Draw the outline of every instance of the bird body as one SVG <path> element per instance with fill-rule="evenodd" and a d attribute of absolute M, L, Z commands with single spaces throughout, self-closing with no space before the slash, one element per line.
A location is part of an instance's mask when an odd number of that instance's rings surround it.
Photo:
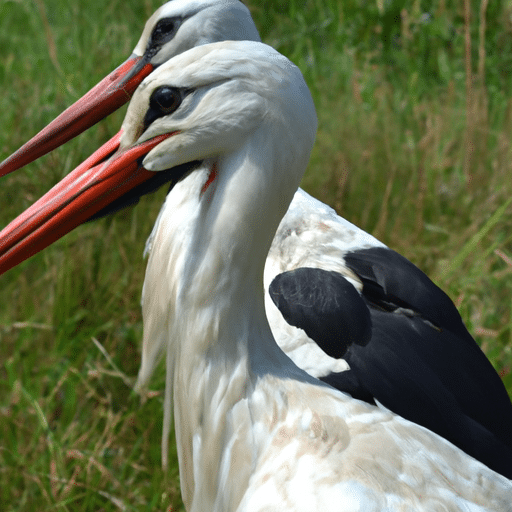
<path fill-rule="evenodd" d="M 372 404 L 379 403 L 408 419 L 435 432 L 503 475 L 512 478 L 512 405 L 501 380 L 464 325 L 454 305 L 447 295 L 413 264 L 371 236 L 339 216 L 331 209 L 299 189 L 279 227 L 269 252 L 265 269 L 265 290 L 271 289 L 279 279 L 282 283 L 305 267 L 310 268 L 309 281 L 313 269 L 334 271 L 352 284 L 362 294 L 358 301 L 352 294 L 349 300 L 337 295 L 339 305 L 330 304 L 339 323 L 327 322 L 321 312 L 322 294 L 333 296 L 329 283 L 317 277 L 315 295 L 318 311 L 315 335 L 310 337 L 305 331 L 292 326 L 305 322 L 299 302 L 307 298 L 287 296 L 282 288 L 279 310 L 267 293 L 265 297 L 267 315 L 277 342 L 298 366 L 336 388 Z M 345 331 L 363 332 L 370 324 L 371 336 L 370 342 L 350 344 L 345 351 L 331 357 L 326 353 L 343 349 L 339 334 Z M 369 320 L 359 312 L 361 306 L 370 310 Z M 307 322 L 315 321 L 315 312 L 313 308 Z M 311 283 L 304 283 L 301 287 L 311 290 Z M 288 311 L 284 316 L 283 303 Z"/>
<path fill-rule="evenodd" d="M 266 293 L 265 298 L 266 310 L 272 330 L 278 343 L 300 368 L 340 389 L 373 403 L 377 400 L 407 418 L 433 430 L 508 477 L 512 479 L 512 404 L 500 379 L 464 326 L 452 301 L 416 267 L 373 237 L 336 214 L 332 209 L 299 189 L 279 226 L 268 256 L 264 276 L 264 289 L 268 291 L 273 279 L 281 273 L 306 266 L 339 273 L 360 292 L 362 308 L 369 304 L 372 327 L 362 325 L 362 316 L 354 316 L 356 302 L 340 302 L 337 314 L 340 318 L 339 330 L 372 331 L 370 344 L 355 344 L 343 358 L 326 354 L 320 339 L 308 336 L 305 331 L 289 324 Z M 184 48 L 224 39 L 260 39 L 247 8 L 233 0 L 207 0 L 203 2 L 181 0 L 167 3 L 149 20 L 134 53 L 157 67 Z M 136 385 L 139 393 L 146 388 L 150 377 L 163 352 L 165 337 L 144 334 L 141 365 Z M 173 35 L 158 46 L 159 24 L 171 22 L 173 28 L 176 20 L 184 20 Z M 312 331 L 316 334 L 330 325 L 323 322 L 321 313 L 317 310 L 318 324 Z M 415 353 L 405 365 L 401 360 L 404 346 Z M 288 310 L 294 309 L 293 302 L 283 295 L 281 302 L 288 301 Z M 376 383 L 378 373 L 387 386 Z M 350 373 L 347 360 L 353 361 Z M 331 345 L 339 342 L 332 338 Z"/>
<path fill-rule="evenodd" d="M 173 87 L 197 88 L 198 96 L 146 130 L 142 140 L 169 130 L 177 134 L 156 147 L 144 160 L 145 167 L 156 172 L 198 157 L 203 163 L 177 183 L 168 195 L 153 232 L 144 289 L 144 329 L 157 325 L 165 332 L 167 355 L 167 381 L 166 406 L 172 395 L 184 502 L 189 511 L 216 510 L 432 510 L 444 506 L 449 510 L 509 510 L 511 483 L 436 435 L 397 416 L 354 399 L 323 384 L 296 366 L 277 345 L 265 315 L 262 282 L 266 255 L 281 217 L 285 214 L 306 165 L 314 137 L 316 118 L 310 96 L 298 70 L 268 47 L 257 43 L 225 42 L 194 49 L 176 57 L 145 81 L 135 94 L 124 125 L 125 144 L 135 143 L 130 134 L 140 132 L 141 110 L 151 92 L 169 81 Z"/>
<path fill-rule="evenodd" d="M 343 256 L 350 252 L 372 247 L 386 247 L 383 243 L 340 216 L 331 208 L 299 188 L 295 194 L 288 210 L 278 227 L 266 261 L 264 277 L 264 289 L 268 290 L 273 279 L 278 275 L 286 271 L 303 267 L 321 268 L 339 273 L 360 292 L 362 292 L 362 282 L 346 264 Z M 275 337 L 278 343 L 297 365 L 316 377 L 322 377 L 347 370 L 348 366 L 344 359 L 330 357 L 303 330 L 295 328 L 285 321 L 282 314 L 276 307 L 267 292 L 265 296 L 266 312 Z"/>

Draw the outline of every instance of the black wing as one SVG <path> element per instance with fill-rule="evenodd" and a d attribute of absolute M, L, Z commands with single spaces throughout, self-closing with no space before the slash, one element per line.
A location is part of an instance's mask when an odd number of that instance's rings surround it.
<path fill-rule="evenodd" d="M 372 340 L 377 337 L 380 344 L 392 347 L 397 352 L 411 347 L 417 356 L 455 397 L 465 412 L 512 447 L 512 405 L 502 381 L 485 355 L 467 330 L 455 306 L 448 296 L 422 272 L 408 260 L 394 251 L 383 248 L 372 248 L 351 253 L 345 257 L 346 265 L 363 280 L 363 295 L 369 304 L 375 325 Z M 393 324 L 393 338 L 390 338 L 391 321 Z"/>
<path fill-rule="evenodd" d="M 365 345 L 369 342 L 371 335 L 371 322 L 368 308 L 354 287 L 340 273 L 314 268 L 299 268 L 279 275 L 273 280 L 269 288 L 269 294 L 287 322 L 291 325 L 303 329 L 309 337 L 315 341 L 329 356 L 336 358 L 342 358 L 350 345 L 355 344 Z"/>
<path fill-rule="evenodd" d="M 478 387 L 481 379 L 473 379 L 474 369 L 482 361 L 465 357 L 454 357 L 461 340 L 448 330 L 439 331 L 419 317 L 409 317 L 371 309 L 372 325 L 372 339 L 366 347 L 350 346 L 345 358 L 350 367 L 349 371 L 327 375 L 321 379 L 334 387 L 370 403 L 377 400 L 389 409 L 403 417 L 435 432 L 494 470 L 512 479 L 512 449 L 510 445 L 511 423 L 507 421 L 512 406 L 489 393 L 487 389 Z"/>
<path fill-rule="evenodd" d="M 468 333 L 458 311 L 448 295 L 433 283 L 423 272 L 407 259 L 395 251 L 382 247 L 359 250 L 346 254 L 344 258 L 346 266 L 354 272 L 361 280 L 363 284 L 363 294 L 372 304 L 385 310 L 393 311 L 399 308 L 408 309 L 426 319 L 436 326 L 448 329 L 467 340 L 470 345 L 475 345 L 474 341 Z"/>
<path fill-rule="evenodd" d="M 346 352 L 344 357 L 350 366 L 349 371 L 327 375 L 322 380 L 356 398 L 372 403 L 376 400 L 403 417 L 432 430 L 496 471 L 512 479 L 512 405 L 501 380 L 465 327 L 457 310 L 449 297 L 412 263 L 397 253 L 385 248 L 373 248 L 353 252 L 345 256 L 346 265 L 364 282 L 362 296 L 347 293 L 334 301 L 324 296 L 333 292 L 331 287 L 322 285 L 326 274 L 318 269 L 296 269 L 284 282 L 291 281 L 291 276 L 300 276 L 300 289 L 308 290 L 307 279 L 313 279 L 315 294 L 310 294 L 306 316 L 297 307 L 293 292 L 298 285 L 280 288 L 279 300 L 272 297 L 288 323 L 302 328 L 307 315 L 308 336 L 330 355 Z M 371 341 L 366 346 L 337 340 L 332 330 L 346 332 L 363 328 L 371 327 Z M 320 314 L 315 318 L 315 301 L 322 305 L 319 310 L 324 310 L 323 304 L 329 304 L 329 322 Z M 336 289 L 353 286 L 340 275 L 334 279 L 332 271 L 328 277 L 338 284 Z M 363 314 L 361 302 L 367 307 L 372 321 Z M 357 304 L 353 310 L 349 300 Z M 340 342 L 340 349 L 332 346 Z"/>

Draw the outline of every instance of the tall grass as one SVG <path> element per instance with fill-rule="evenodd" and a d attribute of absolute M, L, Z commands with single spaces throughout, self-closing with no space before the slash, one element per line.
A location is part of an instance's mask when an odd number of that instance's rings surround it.
<path fill-rule="evenodd" d="M 470 13 L 453 0 L 403 2 L 310 0 L 268 0 L 249 4 L 264 40 L 299 64 L 311 87 L 320 119 L 317 142 L 303 186 L 352 221 L 377 236 L 425 270 L 456 302 L 464 319 L 512 393 L 512 191 L 510 147 L 512 108 L 507 92 L 511 89 L 511 6 L 506 2 L 469 1 Z M 7 511 L 38 510 L 169 510 L 180 507 L 176 455 L 168 475 L 159 468 L 163 377 L 156 376 L 153 397 L 141 404 L 130 388 L 140 363 L 141 316 L 139 304 L 144 268 L 142 249 L 166 192 L 162 191 L 133 208 L 96 223 L 84 226 L 0 278 L 0 509 Z M 130 54 L 147 18 L 161 3 L 155 0 L 10 1 L 0 0 L 0 107 L 3 129 L 0 134 L 0 159 L 7 156 Z M 121 111 L 77 139 L 21 171 L 3 179 L 0 223 L 6 224 L 117 130 L 124 116 Z"/>

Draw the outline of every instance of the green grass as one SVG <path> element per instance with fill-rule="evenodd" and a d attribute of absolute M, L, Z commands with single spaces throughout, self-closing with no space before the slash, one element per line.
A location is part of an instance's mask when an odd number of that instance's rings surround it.
<path fill-rule="evenodd" d="M 512 104 L 505 93 L 510 90 L 510 4 L 504 1 L 488 6 L 485 44 L 479 44 L 480 2 L 474 1 L 471 27 L 473 84 L 469 103 L 465 79 L 464 14 L 455 1 L 430 2 L 431 21 L 425 20 L 419 1 L 405 7 L 403 2 L 267 1 L 250 3 L 264 40 L 299 64 L 313 92 L 319 116 L 319 133 L 303 187 L 419 265 L 454 299 L 466 323 L 512 392 L 512 196 L 511 163 Z M 167 510 L 181 507 L 175 452 L 167 476 L 160 469 L 163 375 L 159 373 L 153 382 L 154 396 L 142 404 L 127 385 L 135 379 L 140 360 L 141 318 L 139 303 L 144 272 L 143 247 L 162 201 L 164 190 L 132 209 L 79 229 L 0 278 L 0 509 L 7 511 L 42 510 Z M 161 2 L 146 0 L 100 2 L 52 0 L 0 1 L 0 109 L 3 128 L 0 134 L 0 160 L 7 156 L 130 54 L 146 19 Z M 3 180 L 0 222 L 5 225 L 119 129 L 123 117 L 123 110 L 61 149 Z M 481 47 L 486 57 L 483 72 L 478 66 Z M 114 362 L 110 362 L 98 347 L 102 345 Z"/>

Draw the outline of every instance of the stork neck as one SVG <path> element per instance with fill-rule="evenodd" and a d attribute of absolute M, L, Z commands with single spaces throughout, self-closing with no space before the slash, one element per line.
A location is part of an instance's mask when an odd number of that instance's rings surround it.
<path fill-rule="evenodd" d="M 261 153 L 253 154 L 252 147 L 265 147 L 259 140 L 258 144 L 245 146 L 242 150 L 212 162 L 205 162 L 205 168 L 195 176 L 190 176 L 190 187 L 201 192 L 192 194 L 198 201 L 195 217 L 191 218 L 191 235 L 181 276 L 182 282 L 176 304 L 182 324 L 192 311 L 190 323 L 182 334 L 188 338 L 188 342 L 181 342 L 180 350 L 196 352 L 194 357 L 220 357 L 237 367 L 245 357 L 250 369 L 257 370 L 258 364 L 253 364 L 251 354 L 258 360 L 259 346 L 273 346 L 272 352 L 280 353 L 269 328 L 265 313 L 263 287 L 263 272 L 266 258 L 276 229 L 295 191 L 292 179 L 285 188 L 276 186 L 273 179 L 276 158 L 268 151 L 266 161 L 262 162 Z M 215 166 L 216 170 L 213 181 L 211 169 Z M 195 343 L 189 343 L 194 332 Z M 266 148 L 272 147 L 268 140 Z M 269 368 L 270 360 L 264 366 Z"/>
<path fill-rule="evenodd" d="M 211 179 L 211 162 L 205 162 L 204 168 L 194 172 L 176 186 L 168 196 L 156 228 L 146 279 L 144 304 L 153 293 L 167 298 L 168 346 L 168 364 L 172 365 L 175 418 L 183 493 L 186 502 L 214 502 L 223 488 L 219 480 L 222 468 L 230 467 L 230 462 L 218 447 L 225 444 L 241 419 L 251 424 L 250 398 L 257 381 L 262 375 L 303 374 L 278 347 L 274 340 L 265 314 L 263 290 L 263 267 L 275 230 L 294 193 L 293 180 L 287 180 L 287 188 L 273 183 L 274 169 L 261 167 L 275 162 L 271 151 L 266 151 L 268 158 L 262 163 L 261 152 L 254 154 L 250 146 L 241 151 L 216 161 L 218 177 L 205 189 L 204 185 Z M 251 457 L 250 441 L 241 445 L 246 452 L 232 456 Z M 163 292 L 157 290 L 163 286 L 168 288 Z"/>

